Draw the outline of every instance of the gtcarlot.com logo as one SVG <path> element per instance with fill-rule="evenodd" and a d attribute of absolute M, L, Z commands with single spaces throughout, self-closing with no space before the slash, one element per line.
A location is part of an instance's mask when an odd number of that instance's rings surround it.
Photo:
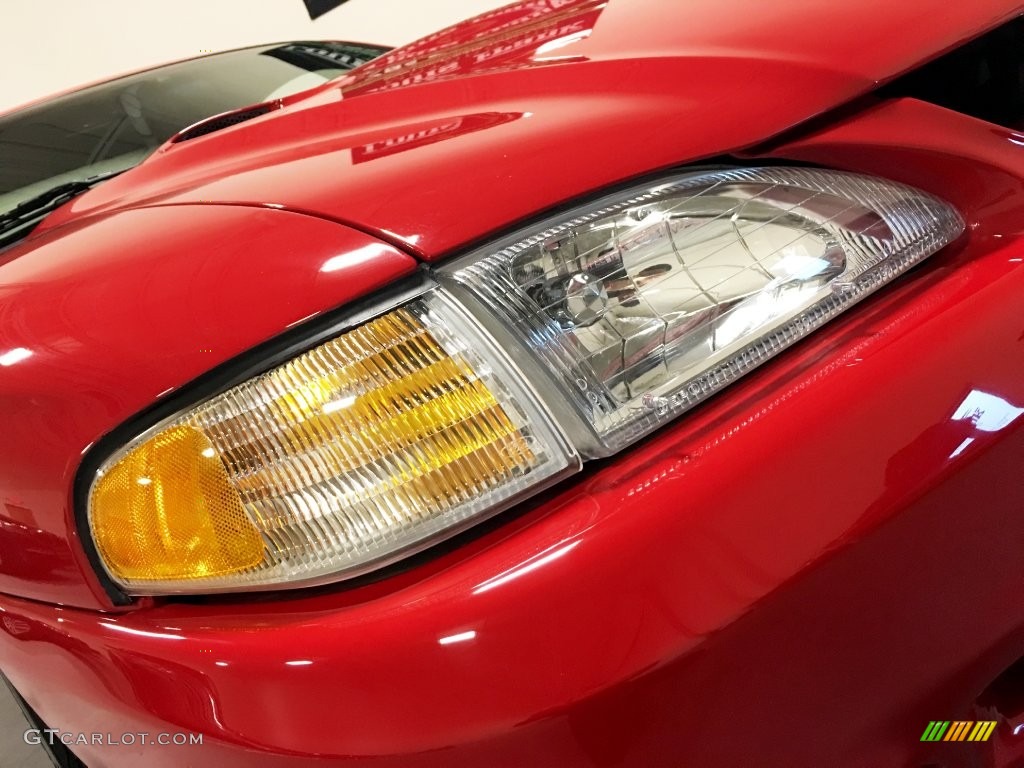
<path fill-rule="evenodd" d="M 62 744 L 66 746 L 143 746 L 150 745 L 173 746 L 203 745 L 203 733 L 165 733 L 129 732 L 120 734 L 106 733 L 78 733 L 64 732 L 54 729 L 29 729 L 24 732 L 23 739 L 29 745 L 49 745 Z"/>

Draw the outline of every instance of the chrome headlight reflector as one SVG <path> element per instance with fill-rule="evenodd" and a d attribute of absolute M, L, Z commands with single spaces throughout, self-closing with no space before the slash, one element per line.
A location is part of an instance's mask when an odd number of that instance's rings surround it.
<path fill-rule="evenodd" d="M 616 194 L 479 250 L 435 272 L 436 282 L 420 296 L 152 427 L 107 458 L 89 482 L 87 521 L 98 558 L 115 584 L 132 594 L 229 591 L 299 586 L 355 576 L 442 539 L 579 469 L 581 456 L 606 456 L 622 449 L 785 348 L 963 233 L 963 220 L 948 204 L 917 190 L 881 179 L 816 169 L 757 168 L 711 170 L 675 176 L 655 185 Z"/>

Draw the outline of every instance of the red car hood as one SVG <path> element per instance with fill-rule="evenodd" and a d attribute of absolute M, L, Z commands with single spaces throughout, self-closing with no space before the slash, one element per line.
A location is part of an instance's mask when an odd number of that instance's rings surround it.
<path fill-rule="evenodd" d="M 274 113 L 206 137 L 165 147 L 136 169 L 91 191 L 52 216 L 45 228 L 97 211 L 156 204 L 216 202 L 271 206 L 320 215 L 370 231 L 426 259 L 434 259 L 537 212 L 593 190 L 661 168 L 733 152 L 758 143 L 856 96 L 1020 12 L 1015 1 L 983 0 L 967 3 L 807 0 L 754 4 L 745 0 L 530 0 L 489 13 L 396 51 Z"/>

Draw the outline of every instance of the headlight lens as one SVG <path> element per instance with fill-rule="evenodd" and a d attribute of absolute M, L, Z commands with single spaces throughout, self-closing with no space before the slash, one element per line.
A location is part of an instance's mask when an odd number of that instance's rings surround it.
<path fill-rule="evenodd" d="M 917 190 L 879 179 L 812 169 L 720 169 L 678 176 L 653 186 L 616 195 L 478 251 L 437 272 L 437 283 L 423 295 L 149 429 L 106 460 L 91 480 L 87 518 L 99 558 L 115 583 L 132 594 L 149 594 L 278 588 L 341 579 L 381 566 L 477 521 L 580 468 L 580 456 L 607 456 L 638 439 L 784 348 L 961 234 L 964 222 L 950 206 Z"/>
<path fill-rule="evenodd" d="M 652 187 L 607 199 L 467 258 L 444 271 L 448 280 L 475 295 L 502 326 L 512 327 L 556 379 L 593 438 L 576 438 L 585 455 L 604 456 L 623 448 L 732 381 L 958 236 L 965 226 L 955 210 L 935 198 L 900 184 L 851 174 L 810 169 L 768 168 L 725 170 L 679 176 Z"/>

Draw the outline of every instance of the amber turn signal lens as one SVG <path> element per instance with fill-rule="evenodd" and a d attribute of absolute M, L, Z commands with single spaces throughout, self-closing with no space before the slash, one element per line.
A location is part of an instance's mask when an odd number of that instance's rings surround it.
<path fill-rule="evenodd" d="M 93 508 L 102 512 L 93 518 L 93 533 L 98 549 L 112 575 L 121 580 L 183 579 L 187 580 L 239 572 L 257 565 L 263 558 L 262 539 L 246 513 L 239 492 L 232 486 L 225 467 L 205 435 L 189 425 L 171 427 L 131 450 L 97 480 L 93 493 Z"/>
<path fill-rule="evenodd" d="M 476 324 L 438 290 L 343 334 L 148 431 L 106 462 L 93 481 L 88 518 L 100 558 L 116 583 L 136 594 L 273 588 L 328 581 L 362 572 L 453 532 L 512 500 L 516 494 L 579 464 L 506 359 Z"/>

